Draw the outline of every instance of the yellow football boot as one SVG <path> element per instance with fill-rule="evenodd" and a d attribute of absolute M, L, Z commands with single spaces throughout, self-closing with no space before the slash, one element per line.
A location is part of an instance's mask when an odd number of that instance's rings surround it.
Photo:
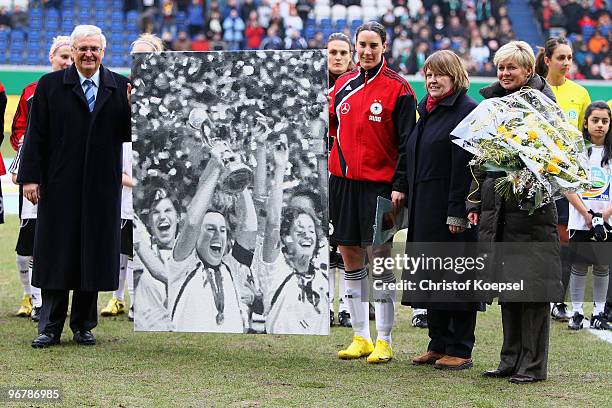
<path fill-rule="evenodd" d="M 125 313 L 125 309 L 126 307 L 125 302 L 121 301 L 114 297 L 112 297 L 109 301 L 106 307 L 101 310 L 101 316 L 116 316 L 120 314 Z"/>
<path fill-rule="evenodd" d="M 17 316 L 22 317 L 30 317 L 32 310 L 32 299 L 30 295 L 24 294 L 24 295 L 21 301 L 20 306 L 16 314 Z"/>
<path fill-rule="evenodd" d="M 368 356 L 367 361 L 369 363 L 385 363 L 392 359 L 393 354 L 391 346 L 388 341 L 382 340 L 377 340 L 376 345 L 373 352 Z"/>
<path fill-rule="evenodd" d="M 345 350 L 338 351 L 338 357 L 345 360 L 352 359 L 357 359 L 361 357 L 370 355 L 374 349 L 373 344 L 371 340 L 367 340 L 360 336 L 354 335 L 352 342 Z"/>

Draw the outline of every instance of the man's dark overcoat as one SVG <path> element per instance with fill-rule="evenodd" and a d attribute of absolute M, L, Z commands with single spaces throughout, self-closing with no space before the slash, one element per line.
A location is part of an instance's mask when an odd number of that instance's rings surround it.
<path fill-rule="evenodd" d="M 32 284 L 42 289 L 56 290 L 109 291 L 118 288 L 120 237 L 120 215 L 122 168 L 122 143 L 131 140 L 130 108 L 127 98 L 127 78 L 100 66 L 100 82 L 93 112 L 89 110 L 75 65 L 67 69 L 44 75 L 39 81 L 30 111 L 28 128 L 24 143 L 18 178 L 20 184 L 37 183 L 41 186 L 34 249 L 34 263 Z"/>

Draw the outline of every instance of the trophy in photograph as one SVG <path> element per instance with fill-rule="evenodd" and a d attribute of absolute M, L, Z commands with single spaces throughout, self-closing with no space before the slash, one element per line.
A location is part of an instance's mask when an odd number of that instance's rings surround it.
<path fill-rule="evenodd" d="M 218 124 L 213 120 L 213 115 L 205 108 L 197 107 L 192 109 L 189 115 L 188 122 L 191 127 L 201 132 L 203 146 L 209 150 L 215 147 L 224 147 L 225 153 L 222 158 L 225 165 L 225 171 L 221 178 L 221 187 L 222 191 L 235 194 L 244 190 L 253 181 L 253 172 L 242 160 L 240 156 L 233 151 L 230 145 L 230 130 L 228 125 Z"/>

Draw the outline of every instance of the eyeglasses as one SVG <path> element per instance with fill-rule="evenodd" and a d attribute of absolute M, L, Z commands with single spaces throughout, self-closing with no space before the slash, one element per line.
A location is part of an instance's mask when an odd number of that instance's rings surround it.
<path fill-rule="evenodd" d="M 80 46 L 82 47 L 77 47 L 76 50 L 80 53 L 86 53 L 89 51 L 94 54 L 100 53 L 103 49 L 99 47 L 92 47 Z"/>

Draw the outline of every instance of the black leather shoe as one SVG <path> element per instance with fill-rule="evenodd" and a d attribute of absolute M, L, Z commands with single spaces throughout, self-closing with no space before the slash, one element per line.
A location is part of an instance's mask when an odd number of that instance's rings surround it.
<path fill-rule="evenodd" d="M 96 344 L 96 340 L 92 332 L 88 330 L 82 330 L 74 333 L 73 340 L 77 343 L 83 345 L 92 345 Z"/>
<path fill-rule="evenodd" d="M 508 380 L 510 383 L 519 384 L 524 384 L 536 382 L 542 380 L 531 377 L 519 374 L 516 374 L 511 376 Z"/>
<path fill-rule="evenodd" d="M 59 344 L 60 340 L 59 336 L 55 336 L 54 334 L 46 333 L 41 333 L 32 341 L 31 346 L 34 348 L 45 348 L 54 345 Z"/>
<path fill-rule="evenodd" d="M 512 372 L 498 369 L 493 369 L 491 370 L 483 371 L 482 376 L 492 378 L 503 378 L 512 376 Z"/>

